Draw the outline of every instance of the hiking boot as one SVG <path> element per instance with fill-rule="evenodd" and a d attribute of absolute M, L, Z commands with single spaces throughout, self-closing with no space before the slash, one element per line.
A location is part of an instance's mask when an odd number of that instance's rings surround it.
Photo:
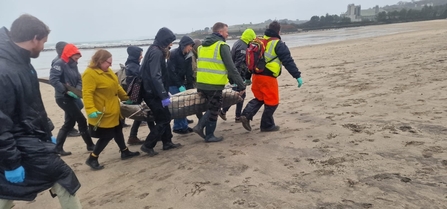
<path fill-rule="evenodd" d="M 129 136 L 128 141 L 127 139 L 127 144 L 132 145 L 141 145 L 145 142 L 141 140 L 136 136 Z"/>
<path fill-rule="evenodd" d="M 276 125 L 269 128 L 267 128 L 265 129 L 261 128 L 261 132 L 273 132 L 281 130 L 280 129 L 280 127 Z"/>
<path fill-rule="evenodd" d="M 77 130 L 73 128 L 72 130 L 68 132 L 67 137 L 77 137 L 81 135 L 78 131 L 79 130 Z"/>
<path fill-rule="evenodd" d="M 64 151 L 64 149 L 60 147 L 56 147 L 56 151 L 59 155 L 63 156 L 67 156 L 72 154 L 73 153 Z"/>
<path fill-rule="evenodd" d="M 193 132 L 194 132 L 192 128 L 188 127 L 187 129 L 181 130 L 173 130 L 174 133 L 181 134 L 187 134 Z"/>
<path fill-rule="evenodd" d="M 138 152 L 132 152 L 127 148 L 123 151 L 121 151 L 121 159 L 124 160 L 129 159 L 136 156 L 138 156 L 141 154 Z"/>
<path fill-rule="evenodd" d="M 95 157 L 90 154 L 88 159 L 86 160 L 86 164 L 92 168 L 94 170 L 100 170 L 104 168 L 104 166 L 100 165 L 98 161 L 98 157 Z"/>
<path fill-rule="evenodd" d="M 167 150 L 176 148 L 180 148 L 182 145 L 179 143 L 175 144 L 171 142 L 167 142 L 169 143 L 163 144 L 163 150 Z"/>
<path fill-rule="evenodd" d="M 236 117 L 235 119 L 235 123 L 241 123 L 240 117 Z"/>
<path fill-rule="evenodd" d="M 240 119 L 241 122 L 243 126 L 247 131 L 251 131 L 252 130 L 251 127 L 250 122 L 245 116 L 241 116 Z"/>
<path fill-rule="evenodd" d="M 227 113 L 222 110 L 219 110 L 218 115 L 219 113 L 220 118 L 222 118 L 225 122 L 227 119 L 226 114 Z"/>
<path fill-rule="evenodd" d="M 142 145 L 140 149 L 142 149 L 140 150 L 146 153 L 151 157 L 152 157 L 159 154 L 158 152 L 155 152 L 153 148 L 148 148 L 144 145 Z"/>

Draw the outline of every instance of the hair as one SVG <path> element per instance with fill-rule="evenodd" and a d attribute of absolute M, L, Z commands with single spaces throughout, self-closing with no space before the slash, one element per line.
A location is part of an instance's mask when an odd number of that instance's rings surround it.
<path fill-rule="evenodd" d="M 91 68 L 100 68 L 102 63 L 106 61 L 111 57 L 112 57 L 112 54 L 108 51 L 103 49 L 99 49 L 92 57 L 90 63 L 88 67 Z"/>
<path fill-rule="evenodd" d="M 22 15 L 13 22 L 11 26 L 9 34 L 11 38 L 12 41 L 18 43 L 29 41 L 34 39 L 35 37 L 38 41 L 43 39 L 49 35 L 50 31 L 49 27 L 47 25 L 37 18 L 33 16 L 28 14 L 23 14 L 25 15 Z"/>
<path fill-rule="evenodd" d="M 228 25 L 224 23 L 220 22 L 218 22 L 214 24 L 212 28 L 213 33 L 217 33 L 222 29 L 225 27 L 228 27 Z"/>
<path fill-rule="evenodd" d="M 272 21 L 274 22 L 270 23 L 268 29 L 272 30 L 279 34 L 281 27 L 280 23 L 277 21 Z"/>

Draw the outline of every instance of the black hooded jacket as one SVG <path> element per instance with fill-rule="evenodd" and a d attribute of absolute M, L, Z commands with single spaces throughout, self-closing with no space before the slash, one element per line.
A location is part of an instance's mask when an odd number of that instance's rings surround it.
<path fill-rule="evenodd" d="M 295 78 L 299 78 L 301 77 L 301 73 L 295 63 L 292 57 L 289 49 L 283 41 L 279 41 L 274 49 L 278 57 L 282 64 L 291 75 Z M 274 31 L 270 29 L 265 30 L 265 35 L 269 37 L 274 37 L 280 39 L 281 39 L 280 35 Z M 262 74 L 270 76 L 274 76 L 270 70 L 264 70 Z"/>
<path fill-rule="evenodd" d="M 126 84 L 129 85 L 135 77 L 140 75 L 140 63 L 139 59 L 143 50 L 142 48 L 134 46 L 129 46 L 127 49 L 128 57 L 126 63 L 125 61 L 126 71 Z"/>
<path fill-rule="evenodd" d="M 176 39 L 174 33 L 170 29 L 163 27 L 158 32 L 155 38 L 154 42 L 148 49 L 143 60 L 141 67 L 141 73 L 143 84 L 144 91 L 147 97 L 154 97 L 162 100 L 169 97 L 168 90 L 169 87 L 168 80 L 169 82 L 166 64 L 167 47 Z"/>
<path fill-rule="evenodd" d="M 58 42 L 55 47 L 57 54 L 57 55 L 52 61 L 51 67 L 52 66 L 53 66 L 54 63 L 59 59 L 60 59 L 65 46 L 67 45 L 67 43 L 62 41 L 60 42 Z"/>
<path fill-rule="evenodd" d="M 194 80 L 192 68 L 192 56 L 193 56 L 192 52 L 187 54 L 183 53 L 184 48 L 188 45 L 193 45 L 194 41 L 188 36 L 183 36 L 179 43 L 179 47 L 175 49 L 171 50 L 170 59 L 169 57 L 168 64 L 169 86 L 175 86 L 178 88 L 184 85 L 186 80 L 186 89 L 192 89 L 193 87 Z"/>
<path fill-rule="evenodd" d="M 41 192 L 51 187 L 56 183 L 60 184 L 72 195 L 79 189 L 80 185 L 74 173 L 69 166 L 62 161 L 55 151 L 55 145 L 51 143 L 51 134 L 47 116 L 42 100 L 37 74 L 30 62 L 30 52 L 18 46 L 10 40 L 9 33 L 6 28 L 0 28 L 0 35 L 0 146 L 0 199 L 32 201 L 40 191 Z M 4 174 L 6 170 L 14 170 L 20 166 L 23 166 L 25 171 L 25 178 L 24 182 L 15 184 L 7 181 Z"/>

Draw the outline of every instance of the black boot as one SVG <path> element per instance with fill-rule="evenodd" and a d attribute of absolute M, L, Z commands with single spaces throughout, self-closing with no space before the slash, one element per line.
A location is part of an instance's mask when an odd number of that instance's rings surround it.
<path fill-rule="evenodd" d="M 163 144 L 163 150 L 167 150 L 176 148 L 180 148 L 182 145 L 179 143 L 175 144 L 171 142 L 167 142 L 169 143 Z"/>
<path fill-rule="evenodd" d="M 138 156 L 141 154 L 138 152 L 132 152 L 126 147 L 125 149 L 121 151 L 121 159 L 124 160 L 129 159 L 136 156 Z"/>
<path fill-rule="evenodd" d="M 261 132 L 268 132 L 279 131 L 279 126 L 276 126 L 274 120 L 273 115 L 276 110 L 278 106 L 279 105 L 273 106 L 265 105 L 263 114 L 262 115 L 260 128 L 261 130 Z"/>
<path fill-rule="evenodd" d="M 87 146 L 87 150 L 89 151 L 93 151 L 93 150 L 95 146 L 95 144 L 94 144 L 90 135 L 87 131 L 83 132 L 80 132 L 81 135 L 84 141 Z"/>
<path fill-rule="evenodd" d="M 244 109 L 240 118 L 240 120 L 243 126 L 246 130 L 251 131 L 252 129 L 250 123 L 250 121 L 259 110 L 264 104 L 264 102 L 255 98 L 251 100 Z"/>
<path fill-rule="evenodd" d="M 64 130 L 60 130 L 57 136 L 56 141 L 56 152 L 62 156 L 72 155 L 71 154 L 73 153 L 64 151 L 63 146 L 66 140 L 68 133 L 68 132 Z"/>
<path fill-rule="evenodd" d="M 86 160 L 86 164 L 92 168 L 94 170 L 100 170 L 104 168 L 104 166 L 100 165 L 98 161 L 98 157 L 94 157 L 92 154 L 94 153 L 90 154 L 88 159 Z"/>
<path fill-rule="evenodd" d="M 203 129 L 204 129 L 210 115 L 210 111 L 207 111 L 201 118 L 198 123 L 193 129 L 193 131 L 203 138 L 204 140 L 206 137 L 204 133 L 203 134 Z"/>
<path fill-rule="evenodd" d="M 152 157 L 159 154 L 158 152 L 155 152 L 153 148 L 149 148 L 147 147 L 143 144 L 140 149 L 141 149 L 141 151 L 145 152 L 151 157 Z"/>
<path fill-rule="evenodd" d="M 212 121 L 214 122 L 209 121 L 206 125 L 206 131 L 205 129 L 206 135 L 205 142 L 218 142 L 223 140 L 223 137 L 218 137 L 214 136 L 214 132 L 216 128 L 217 122 L 218 121 Z"/>

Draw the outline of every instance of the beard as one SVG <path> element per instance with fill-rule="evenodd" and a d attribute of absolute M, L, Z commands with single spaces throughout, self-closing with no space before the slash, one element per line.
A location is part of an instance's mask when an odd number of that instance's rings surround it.
<path fill-rule="evenodd" d="M 40 54 L 41 51 L 33 51 L 35 50 L 31 51 L 30 57 L 33 58 L 38 58 Z"/>

